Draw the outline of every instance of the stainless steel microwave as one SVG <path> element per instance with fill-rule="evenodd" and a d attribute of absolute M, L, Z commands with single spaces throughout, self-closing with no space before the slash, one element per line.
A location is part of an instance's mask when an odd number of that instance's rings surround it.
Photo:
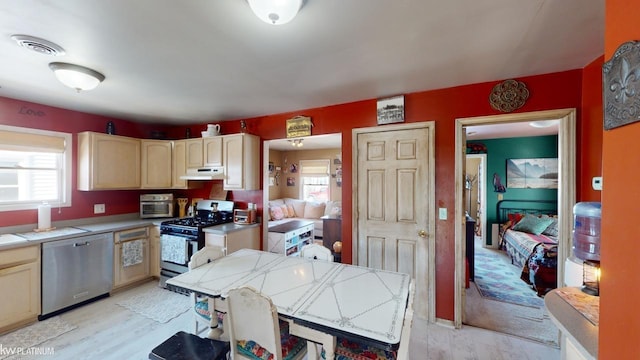
<path fill-rule="evenodd" d="M 173 217 L 174 207 L 173 194 L 145 194 L 140 196 L 140 218 L 168 218 Z"/>

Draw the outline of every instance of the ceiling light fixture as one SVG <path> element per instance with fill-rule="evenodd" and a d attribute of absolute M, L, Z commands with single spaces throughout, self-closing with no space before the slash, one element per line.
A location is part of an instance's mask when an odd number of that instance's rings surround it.
<path fill-rule="evenodd" d="M 265 22 L 274 25 L 282 25 L 288 23 L 295 17 L 302 6 L 303 0 L 248 0 L 249 5 L 256 16 Z"/>
<path fill-rule="evenodd" d="M 303 138 L 297 138 L 299 139 L 288 140 L 294 148 L 295 147 L 302 147 L 303 145 Z"/>
<path fill-rule="evenodd" d="M 529 123 L 530 126 L 537 128 L 545 128 L 553 126 L 557 124 L 558 122 L 558 120 L 543 120 L 539 121 L 534 121 Z"/>
<path fill-rule="evenodd" d="M 74 89 L 78 92 L 94 89 L 101 82 L 105 79 L 104 75 L 94 70 L 81 66 L 67 63 L 57 62 L 49 63 L 49 66 L 54 72 L 57 79 L 65 85 Z"/>

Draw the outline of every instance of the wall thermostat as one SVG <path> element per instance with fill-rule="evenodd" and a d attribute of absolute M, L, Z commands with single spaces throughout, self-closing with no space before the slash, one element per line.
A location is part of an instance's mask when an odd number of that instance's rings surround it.
<path fill-rule="evenodd" d="M 592 182 L 592 186 L 594 190 L 602 190 L 602 177 L 593 177 Z"/>

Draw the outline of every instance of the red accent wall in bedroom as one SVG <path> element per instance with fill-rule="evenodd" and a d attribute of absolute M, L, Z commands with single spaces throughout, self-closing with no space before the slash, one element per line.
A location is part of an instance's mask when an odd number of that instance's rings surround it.
<path fill-rule="evenodd" d="M 640 223 L 638 219 L 638 206 L 640 202 L 640 192 L 637 188 L 637 181 L 640 176 L 640 157 L 637 150 L 640 137 L 640 122 L 605 131 L 603 137 L 603 169 L 601 262 L 602 268 L 600 306 L 599 359 L 640 359 L 640 316 L 637 304 L 640 294 L 640 273 L 637 268 L 638 260 L 637 235 L 640 230 Z M 610 60 L 618 47 L 624 42 L 640 40 L 640 28 L 637 23 L 640 18 L 640 0 L 607 0 L 605 12 L 605 61 Z M 632 84 L 637 88 L 638 79 L 633 79 Z"/>

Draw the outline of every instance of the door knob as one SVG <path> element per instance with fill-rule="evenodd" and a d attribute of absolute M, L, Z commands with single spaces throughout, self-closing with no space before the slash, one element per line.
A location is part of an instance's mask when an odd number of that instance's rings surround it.
<path fill-rule="evenodd" d="M 427 232 L 424 230 L 419 230 L 418 232 L 418 236 L 424 238 L 427 236 Z"/>

